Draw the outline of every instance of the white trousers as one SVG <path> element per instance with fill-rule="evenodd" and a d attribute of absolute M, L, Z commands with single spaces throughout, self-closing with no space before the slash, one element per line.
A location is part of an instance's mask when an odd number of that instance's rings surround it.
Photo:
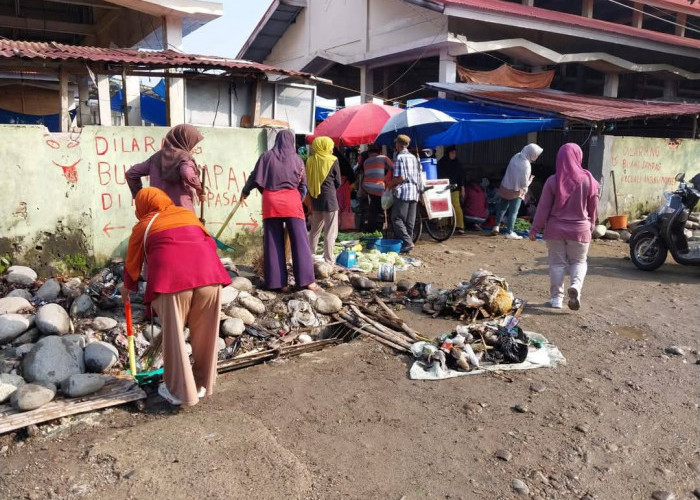
<path fill-rule="evenodd" d="M 312 254 L 315 254 L 323 230 L 325 232 L 324 243 L 324 260 L 329 263 L 334 264 L 334 260 L 333 251 L 338 234 L 338 211 L 315 211 L 315 209 L 309 217 L 311 227 L 309 234 L 309 242 Z"/>
<path fill-rule="evenodd" d="M 568 270 L 571 280 L 570 286 L 578 290 L 580 296 L 583 284 L 587 271 L 587 255 L 590 243 L 585 243 L 569 240 L 547 240 L 550 281 L 550 295 L 552 299 L 564 299 L 564 286 L 565 276 Z"/>

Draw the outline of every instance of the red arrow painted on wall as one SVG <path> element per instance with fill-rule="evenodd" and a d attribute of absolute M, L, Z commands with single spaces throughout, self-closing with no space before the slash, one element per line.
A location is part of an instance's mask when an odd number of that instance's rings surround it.
<path fill-rule="evenodd" d="M 252 231 L 255 231 L 259 226 L 258 222 L 251 216 L 250 218 L 251 222 L 237 222 L 236 225 L 241 226 L 250 226 Z"/>
<path fill-rule="evenodd" d="M 110 237 L 109 231 L 111 231 L 117 229 L 124 229 L 127 227 L 125 226 L 110 226 L 110 225 L 109 221 L 102 229 L 106 236 Z"/>

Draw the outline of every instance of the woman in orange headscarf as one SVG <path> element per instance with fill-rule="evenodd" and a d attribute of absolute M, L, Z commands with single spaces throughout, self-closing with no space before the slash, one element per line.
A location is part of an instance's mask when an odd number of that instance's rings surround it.
<path fill-rule="evenodd" d="M 134 227 L 128 245 L 124 275 L 123 296 L 138 289 L 138 281 L 144 261 L 149 265 L 144 302 L 151 305 L 159 316 L 162 328 L 164 361 L 164 382 L 159 388 L 159 394 L 172 404 L 195 405 L 201 397 L 212 393 L 216 375 L 217 343 L 219 328 L 220 294 L 221 286 L 231 284 L 231 279 L 218 258 L 214 241 L 191 210 L 175 206 L 166 193 L 157 188 L 148 187 L 140 190 L 135 197 L 136 215 L 139 221 Z M 183 332 L 185 325 L 189 325 L 194 366 L 190 365 Z"/>

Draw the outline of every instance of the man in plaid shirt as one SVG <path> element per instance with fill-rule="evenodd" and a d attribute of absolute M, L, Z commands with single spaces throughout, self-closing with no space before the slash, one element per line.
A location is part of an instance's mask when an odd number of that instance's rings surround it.
<path fill-rule="evenodd" d="M 410 143 L 410 138 L 404 134 L 397 136 L 395 143 L 395 148 L 398 153 L 396 157 L 393 173 L 393 177 L 388 183 L 387 188 L 393 188 L 394 200 L 391 215 L 391 219 L 394 235 L 402 241 L 401 253 L 409 253 L 414 247 L 412 238 L 416 215 L 417 204 L 419 197 L 420 175 L 420 165 L 418 159 L 407 150 Z"/>

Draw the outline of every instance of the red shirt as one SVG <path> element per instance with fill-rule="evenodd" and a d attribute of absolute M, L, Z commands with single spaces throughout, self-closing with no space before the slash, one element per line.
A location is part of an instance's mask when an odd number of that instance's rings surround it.
<path fill-rule="evenodd" d="M 216 253 L 216 245 L 212 237 L 203 232 L 201 228 L 194 226 L 185 226 L 148 235 L 146 242 L 146 253 L 148 272 L 144 303 L 151 303 L 158 294 L 164 293 L 168 294 L 216 284 L 227 285 L 231 283 L 231 279 L 221 263 Z M 136 290 L 137 286 L 128 273 L 124 272 L 124 284 L 128 289 Z"/>

